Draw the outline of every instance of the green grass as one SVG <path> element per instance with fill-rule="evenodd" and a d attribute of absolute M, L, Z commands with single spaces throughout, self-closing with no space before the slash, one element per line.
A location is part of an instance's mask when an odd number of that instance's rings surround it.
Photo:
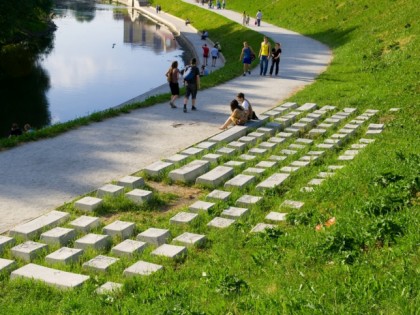
<path fill-rule="evenodd" d="M 0 275 L 0 311 L 6 314 L 418 314 L 420 307 L 420 255 L 419 212 L 420 208 L 419 77 L 419 27 L 417 21 L 420 11 L 414 1 L 331 1 L 273 1 L 228 0 L 227 6 L 241 12 L 246 6 L 250 13 L 262 8 L 265 20 L 318 39 L 333 48 L 334 59 L 327 71 L 319 76 L 318 81 L 288 99 L 299 103 L 312 102 L 342 107 L 357 107 L 360 113 L 369 108 L 382 110 L 375 120 L 387 124 L 384 132 L 351 162 L 311 194 L 299 192 L 299 188 L 336 159 L 336 153 L 329 154 L 313 167 L 301 171 L 282 187 L 266 194 L 262 203 L 252 209 L 250 216 L 226 230 L 209 230 L 205 223 L 233 201 L 222 203 L 211 214 L 202 214 L 196 224 L 189 228 L 170 225 L 169 220 L 176 210 L 158 211 L 161 206 L 173 202 L 173 194 L 159 194 L 149 206 L 138 207 L 131 205 L 124 199 L 106 200 L 104 216 L 120 215 L 120 219 L 135 221 L 139 232 L 150 226 L 169 228 L 174 236 L 184 230 L 206 234 L 210 241 L 205 248 L 190 250 L 185 262 L 170 262 L 151 256 L 149 248 L 140 258 L 148 261 L 163 264 L 166 272 L 143 278 L 126 280 L 121 275 L 125 261 L 116 266 L 108 276 L 93 276 L 87 285 L 74 291 L 62 292 L 43 285 L 19 281 L 8 282 L 8 275 Z M 184 18 L 189 17 L 198 29 L 207 28 L 221 43 L 228 62 L 225 69 L 218 71 L 221 81 L 241 73 L 236 64 L 228 61 L 238 59 L 238 50 L 245 34 L 241 27 L 178 1 L 161 0 L 162 8 Z M 280 211 L 279 205 L 286 199 L 305 201 L 304 208 L 291 211 L 286 222 L 273 231 L 251 236 L 250 229 L 270 211 Z M 116 295 L 96 296 L 93 292 L 95 287 L 109 280 L 125 283 L 123 291 Z M 314 227 L 332 217 L 336 218 L 336 224 L 317 232 Z M 75 217 L 77 213 L 69 203 L 63 207 Z M 76 264 L 65 270 L 81 272 L 80 264 Z M 402 108 L 397 114 L 387 112 L 392 107 Z M 260 42 L 260 35 L 253 35 L 251 42 Z M 93 254 L 86 253 L 83 262 Z"/>

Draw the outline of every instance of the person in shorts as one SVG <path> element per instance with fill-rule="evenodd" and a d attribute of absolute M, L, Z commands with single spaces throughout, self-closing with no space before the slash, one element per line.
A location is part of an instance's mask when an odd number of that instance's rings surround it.
<path fill-rule="evenodd" d="M 210 53 L 212 58 L 212 67 L 216 67 L 216 62 L 219 56 L 219 50 L 216 46 L 216 45 L 211 49 Z"/>
<path fill-rule="evenodd" d="M 175 101 L 179 96 L 179 84 L 178 82 L 179 78 L 178 61 L 174 61 L 169 69 L 166 75 L 167 75 L 168 81 L 170 87 L 171 93 L 171 98 L 169 104 L 171 108 L 176 108 Z"/>
<path fill-rule="evenodd" d="M 192 111 L 197 110 L 196 106 L 196 100 L 197 92 L 200 87 L 200 71 L 196 64 L 196 58 L 192 58 L 191 60 L 190 67 L 192 67 L 193 74 L 194 74 L 192 79 L 190 80 L 184 80 L 184 84 L 186 87 L 186 93 L 184 99 L 184 106 L 183 110 L 185 114 L 187 111 L 187 106 L 189 98 L 191 95 L 192 103 Z"/>
<path fill-rule="evenodd" d="M 255 54 L 251 47 L 250 47 L 246 41 L 244 41 L 243 44 L 243 46 L 239 60 L 243 62 L 243 67 L 244 73 L 243 71 L 243 76 L 246 76 L 247 72 L 249 74 L 251 74 L 250 70 L 250 66 L 252 61 L 252 56 L 253 54 L 255 58 Z"/>

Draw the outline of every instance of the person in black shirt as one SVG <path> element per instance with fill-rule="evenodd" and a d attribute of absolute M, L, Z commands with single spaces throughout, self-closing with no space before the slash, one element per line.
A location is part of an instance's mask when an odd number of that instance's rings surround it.
<path fill-rule="evenodd" d="M 184 106 L 183 110 L 186 114 L 187 110 L 187 106 L 190 95 L 191 95 L 192 101 L 192 110 L 196 110 L 196 98 L 197 92 L 200 87 L 200 71 L 198 67 L 196 65 L 196 58 L 192 58 L 190 66 L 192 69 L 193 74 L 192 79 L 188 80 L 185 79 L 185 72 L 184 75 L 184 83 L 186 87 L 186 92 L 184 100 Z"/>
<path fill-rule="evenodd" d="M 275 74 L 277 77 L 279 70 L 280 56 L 282 51 L 281 48 L 280 43 L 276 43 L 274 48 L 272 49 L 271 54 L 271 59 L 272 61 L 269 74 L 272 76 L 274 67 L 275 65 Z"/>

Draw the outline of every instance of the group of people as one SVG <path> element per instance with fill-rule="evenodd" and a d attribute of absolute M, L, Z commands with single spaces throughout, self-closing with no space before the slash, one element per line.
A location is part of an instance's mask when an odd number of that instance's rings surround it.
<path fill-rule="evenodd" d="M 185 87 L 186 87 L 186 93 L 184 99 L 183 112 L 188 112 L 187 107 L 190 96 L 191 96 L 191 110 L 197 110 L 196 105 L 196 99 L 198 90 L 200 87 L 200 72 L 197 66 L 197 62 L 195 58 L 192 58 L 190 64 L 183 70 L 183 74 L 178 68 L 178 62 L 176 61 L 172 62 L 171 66 L 166 74 L 167 75 L 171 93 L 171 98 L 169 104 L 171 108 L 178 108 L 175 104 L 176 99 L 179 97 L 179 82 L 180 76 L 182 73 Z M 254 119 L 258 119 L 249 101 L 245 97 L 244 93 L 238 93 L 237 98 L 230 103 L 231 110 L 231 114 L 224 124 L 219 129 L 227 129 L 229 125 L 243 125 L 249 120 Z"/>
<path fill-rule="evenodd" d="M 271 45 L 268 40 L 268 39 L 265 35 L 263 41 L 261 44 L 258 56 L 260 60 L 260 76 L 266 76 L 268 68 L 269 59 L 271 59 L 271 65 L 269 73 L 270 76 L 274 75 L 277 76 L 279 72 L 279 68 L 280 58 L 282 52 L 280 43 L 275 43 L 275 47 L 271 49 Z M 248 42 L 244 41 L 243 46 L 239 59 L 243 64 L 243 76 L 246 76 L 247 74 L 251 74 L 250 70 L 250 66 L 252 62 L 256 57 L 252 47 L 249 46 Z"/>
<path fill-rule="evenodd" d="M 216 1 L 216 8 L 219 9 L 225 9 L 226 5 L 226 0 L 221 0 L 223 1 L 217 0 Z M 214 7 L 213 2 L 213 0 L 209 0 L 208 3 L 208 8 L 210 9 Z M 203 0 L 201 0 L 201 4 L 204 5 L 205 1 Z"/>
<path fill-rule="evenodd" d="M 208 64 L 208 59 L 211 55 L 212 61 L 211 67 L 215 67 L 221 48 L 220 44 L 216 41 L 211 50 L 205 42 L 202 47 L 203 53 L 203 60 L 201 70 L 197 66 L 197 62 L 196 58 L 192 58 L 190 64 L 181 71 L 178 68 L 178 62 L 174 60 L 166 74 L 169 84 L 171 92 L 171 98 L 169 104 L 171 108 L 177 108 L 175 102 L 179 97 L 179 82 L 182 74 L 182 80 L 186 88 L 186 93 L 184 98 L 183 111 L 188 112 L 187 106 L 191 95 L 191 110 L 197 110 L 196 103 L 197 92 L 200 87 L 200 76 L 204 76 L 210 74 L 207 68 Z M 260 46 L 258 56 L 260 63 L 260 76 L 266 76 L 268 69 L 269 60 L 271 59 L 271 66 L 269 72 L 269 76 L 278 75 L 279 71 L 280 56 L 282 52 L 280 43 L 277 42 L 272 49 L 267 36 L 264 36 L 263 40 Z M 249 120 L 254 119 L 258 119 L 253 111 L 250 103 L 245 97 L 244 93 L 238 93 L 236 99 L 232 100 L 230 104 L 231 112 L 230 116 L 219 129 L 227 129 L 229 125 L 243 125 Z M 250 64 L 256 59 L 256 55 L 254 51 L 247 41 L 244 41 L 239 59 L 243 64 L 243 76 L 250 75 L 251 71 Z M 256 25 L 261 26 L 262 13 L 259 9 L 256 18 Z M 249 17 L 244 10 L 243 15 L 243 24 L 249 24 Z M 206 40 L 208 36 L 208 31 L 204 30 L 202 33 L 202 39 Z M 187 18 L 186 24 L 191 23 Z"/>
<path fill-rule="evenodd" d="M 261 10 L 258 10 L 258 11 L 255 18 L 255 22 L 254 24 L 259 27 L 261 24 L 263 14 L 262 14 Z M 246 13 L 246 11 L 243 11 L 242 18 L 242 24 L 245 25 L 249 26 L 250 18 L 249 14 Z"/>
<path fill-rule="evenodd" d="M 176 61 L 172 62 L 171 66 L 166 74 L 169 84 L 171 92 L 171 98 L 169 104 L 171 108 L 177 108 L 175 102 L 179 95 L 179 85 L 180 75 L 183 75 L 183 81 L 186 88 L 186 92 L 184 100 L 183 110 L 185 114 L 187 111 L 187 106 L 190 96 L 192 105 L 191 110 L 197 110 L 196 106 L 196 100 L 197 92 L 200 87 L 200 71 L 197 66 L 197 62 L 196 58 L 192 58 L 190 64 L 183 71 L 183 73 L 178 69 L 178 62 Z"/>
<path fill-rule="evenodd" d="M 34 129 L 28 123 L 24 125 L 24 129 L 22 132 L 22 130 L 17 123 L 13 123 L 8 137 L 11 138 L 15 136 L 19 136 L 23 134 L 24 133 L 29 133 L 34 132 Z"/>
<path fill-rule="evenodd" d="M 258 118 L 253 110 L 251 105 L 249 101 L 245 97 L 244 93 L 238 93 L 235 100 L 233 99 L 230 104 L 231 113 L 230 115 L 223 125 L 218 128 L 222 130 L 226 129 L 231 125 L 244 125 L 248 121 L 252 119 L 258 120 Z"/>
<path fill-rule="evenodd" d="M 205 44 L 202 46 L 203 54 L 203 64 L 204 66 L 208 66 L 208 59 L 210 55 L 212 60 L 211 66 L 213 67 L 216 67 L 216 62 L 220 55 L 219 55 L 221 48 L 220 44 L 217 41 L 210 50 L 207 44 Z"/>

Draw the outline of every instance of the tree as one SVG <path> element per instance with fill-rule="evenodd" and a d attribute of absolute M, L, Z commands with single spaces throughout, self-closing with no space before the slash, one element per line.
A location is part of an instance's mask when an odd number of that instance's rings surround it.
<path fill-rule="evenodd" d="M 2 0 L 0 3 L 0 47 L 7 44 L 18 43 L 25 40 L 26 38 L 45 33 L 50 27 L 50 21 L 49 17 L 53 4 L 52 0 L 21 0 L 18 2 L 7 0 Z"/>

